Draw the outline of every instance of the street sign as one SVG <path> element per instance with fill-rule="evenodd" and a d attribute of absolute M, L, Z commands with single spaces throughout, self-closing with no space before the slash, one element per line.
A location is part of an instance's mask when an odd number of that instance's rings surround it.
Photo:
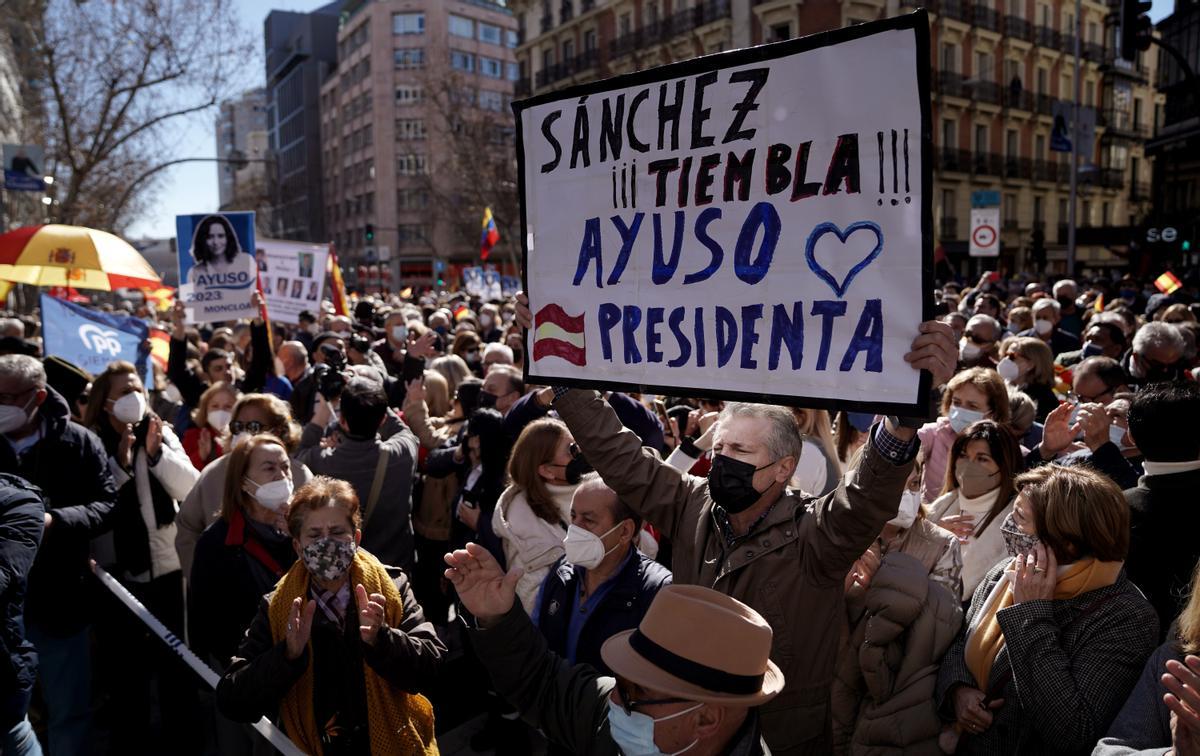
<path fill-rule="evenodd" d="M 971 193 L 971 208 L 997 207 L 1000 205 L 1000 192 L 995 190 L 978 190 Z"/>
<path fill-rule="evenodd" d="M 999 206 L 980 208 L 973 208 L 971 212 L 971 228 L 969 244 L 969 257 L 997 257 L 999 253 L 999 230 L 1000 213 Z"/>

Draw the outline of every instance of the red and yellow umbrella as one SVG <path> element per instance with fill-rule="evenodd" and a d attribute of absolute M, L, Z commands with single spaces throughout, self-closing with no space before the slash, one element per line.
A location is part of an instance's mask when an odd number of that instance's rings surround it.
<path fill-rule="evenodd" d="M 135 248 L 113 234 L 84 227 L 50 224 L 19 228 L 0 236 L 0 280 L 42 286 L 67 286 L 108 291 L 125 287 L 160 287 L 161 278 Z"/>

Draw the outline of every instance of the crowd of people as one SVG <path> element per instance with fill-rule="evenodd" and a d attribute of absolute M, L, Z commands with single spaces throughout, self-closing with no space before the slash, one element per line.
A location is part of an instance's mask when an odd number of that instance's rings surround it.
<path fill-rule="evenodd" d="M 920 324 L 906 360 L 935 386 L 929 411 L 906 417 L 673 396 L 525 384 L 527 299 L 485 303 L 459 293 L 356 297 L 351 313 L 303 312 L 298 323 L 190 323 L 181 304 L 164 313 L 123 301 L 117 305 L 171 333 L 166 366 L 115 361 L 96 376 L 42 350 L 36 315 L 0 318 L 0 754 L 263 754 L 273 749 L 250 724 L 266 716 L 305 754 L 434 754 L 448 728 L 478 720 L 470 748 L 498 753 L 663 754 L 1200 754 L 1200 543 L 1190 502 L 1200 488 L 1200 294 L 1194 281 L 1169 296 L 1132 277 L 1048 281 L 986 274 L 972 286 L 949 281 L 935 291 L 937 319 Z M 221 677 L 214 691 L 96 579 L 105 570 Z"/>

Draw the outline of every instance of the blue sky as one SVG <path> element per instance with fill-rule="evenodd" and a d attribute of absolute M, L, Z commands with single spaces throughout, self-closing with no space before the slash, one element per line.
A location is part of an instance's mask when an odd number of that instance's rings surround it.
<path fill-rule="evenodd" d="M 192 163 L 169 169 L 160 184 L 160 189 L 143 218 L 131 225 L 128 236 L 132 238 L 174 236 L 174 215 L 205 212 L 217 209 L 217 163 Z M 180 157 L 215 157 L 215 109 L 189 120 L 181 128 L 178 151 Z M 270 0 L 269 4 L 258 0 L 236 0 L 243 25 L 250 30 L 256 40 L 262 39 L 262 23 L 270 9 L 308 11 L 323 5 L 325 0 Z M 263 51 L 260 43 L 253 60 L 247 61 L 245 89 L 261 84 L 264 76 Z M 1154 0 L 1150 18 L 1156 22 L 1171 13 L 1175 0 Z"/>

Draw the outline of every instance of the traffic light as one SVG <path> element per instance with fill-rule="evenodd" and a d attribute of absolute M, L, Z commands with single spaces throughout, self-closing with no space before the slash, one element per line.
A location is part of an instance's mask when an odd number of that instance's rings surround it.
<path fill-rule="evenodd" d="M 1153 27 L 1147 15 L 1152 6 L 1151 2 L 1144 0 L 1121 0 L 1118 31 L 1119 56 L 1123 59 L 1131 62 L 1136 60 L 1138 51 L 1145 51 L 1150 47 Z"/>
<path fill-rule="evenodd" d="M 1184 253 L 1189 253 L 1191 245 L 1190 240 L 1183 240 L 1181 244 L 1181 248 Z"/>
<path fill-rule="evenodd" d="M 373 225 L 369 223 L 365 225 L 364 233 L 364 237 L 367 242 L 373 242 L 375 235 L 375 229 Z"/>

